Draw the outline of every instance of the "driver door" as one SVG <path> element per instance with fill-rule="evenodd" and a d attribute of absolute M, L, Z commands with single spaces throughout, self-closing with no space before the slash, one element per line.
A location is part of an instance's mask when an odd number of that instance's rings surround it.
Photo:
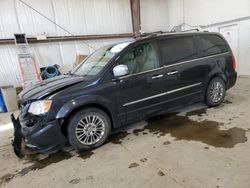
<path fill-rule="evenodd" d="M 156 45 L 150 42 L 148 43 L 140 44 L 129 50 L 118 59 L 118 64 L 127 65 L 129 71 L 129 75 L 124 76 L 117 78 L 114 84 L 116 100 L 120 116 L 121 121 L 124 125 L 125 122 L 128 123 L 141 119 L 149 113 L 152 113 L 157 110 L 157 104 L 163 102 L 160 95 L 162 91 L 164 73 L 160 68 L 159 60 Z"/>

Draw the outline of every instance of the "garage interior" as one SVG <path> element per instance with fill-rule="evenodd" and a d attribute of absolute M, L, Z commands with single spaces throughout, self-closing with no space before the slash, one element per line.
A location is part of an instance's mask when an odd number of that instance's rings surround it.
<path fill-rule="evenodd" d="M 233 187 L 250 187 L 250 144 L 248 140 L 250 133 L 250 126 L 248 121 L 250 106 L 250 62 L 250 1 L 246 0 L 205 0 L 201 1 L 197 0 L 76 0 L 72 1 L 62 0 L 1 0 L 0 5 L 0 73 L 1 103 L 5 103 L 5 110 L 1 105 L 0 122 L 0 187 L 122 187 Z M 185 108 L 175 113 L 158 116 L 151 119 L 121 128 L 115 131 L 104 145 L 94 150 L 80 153 L 67 146 L 61 151 L 50 155 L 29 153 L 24 159 L 17 158 L 10 143 L 13 138 L 13 127 L 10 117 L 10 113 L 19 114 L 17 95 L 25 86 L 32 84 L 34 80 L 24 80 L 24 74 L 29 68 L 21 66 L 20 53 L 26 50 L 36 67 L 39 80 L 46 67 L 56 66 L 61 74 L 66 73 L 75 67 L 87 56 L 102 46 L 141 37 L 152 33 L 171 32 L 190 32 L 188 31 L 220 32 L 228 42 L 236 58 L 238 78 L 235 86 L 228 91 L 222 105 L 214 108 L 208 108 L 203 104 L 196 104 Z M 24 44 L 20 45 L 16 36 L 26 36 Z"/>

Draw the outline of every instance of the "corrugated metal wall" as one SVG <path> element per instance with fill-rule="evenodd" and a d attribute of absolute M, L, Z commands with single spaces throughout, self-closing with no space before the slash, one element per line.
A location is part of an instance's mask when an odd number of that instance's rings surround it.
<path fill-rule="evenodd" d="M 168 4 L 168 0 L 141 0 L 140 2 L 141 22 L 141 28 L 143 32 L 166 31 L 169 31 L 169 21 Z"/>
<path fill-rule="evenodd" d="M 105 34 L 128 33 L 132 31 L 130 4 L 129 0 L 24 0 L 24 2 L 30 5 L 49 18 L 75 35 L 88 34 Z M 48 36 L 69 35 L 68 33 L 59 28 L 25 5 L 18 0 L 0 0 L 0 39 L 13 38 L 13 33 L 26 33 L 27 37 L 33 37 L 45 32 Z M 68 69 L 72 68 L 72 64 L 75 60 L 77 54 L 88 54 L 93 51 L 81 41 L 71 42 L 39 43 L 31 45 L 31 49 L 35 56 L 40 67 L 49 65 L 58 64 L 64 67 L 64 69 Z M 19 85 L 21 82 L 17 62 L 16 50 L 14 45 L 2 45 L 0 48 L 0 85 Z M 113 39 L 111 40 L 85 41 L 95 48 L 111 43 L 126 39 Z"/>

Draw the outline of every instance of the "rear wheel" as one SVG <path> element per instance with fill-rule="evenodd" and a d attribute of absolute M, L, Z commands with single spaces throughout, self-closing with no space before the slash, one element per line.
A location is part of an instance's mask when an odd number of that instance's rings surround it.
<path fill-rule="evenodd" d="M 214 107 L 220 105 L 223 101 L 225 96 L 226 90 L 225 82 L 221 79 L 222 78 L 217 77 L 213 79 L 212 79 L 209 84 L 207 88 L 206 95 L 206 104 L 209 106 Z"/>
<path fill-rule="evenodd" d="M 71 146 L 72 145 L 75 149 L 79 150 L 82 150 L 93 149 L 103 144 L 109 136 L 111 128 L 111 124 L 109 116 L 104 112 L 103 111 L 96 108 L 87 108 L 80 111 L 73 115 L 70 119 L 70 121 L 67 132 L 68 132 L 68 140 Z"/>

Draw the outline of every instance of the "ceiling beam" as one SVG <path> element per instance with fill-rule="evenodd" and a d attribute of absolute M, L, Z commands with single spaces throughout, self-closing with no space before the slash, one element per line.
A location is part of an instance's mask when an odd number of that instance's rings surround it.
<path fill-rule="evenodd" d="M 140 35 L 141 25 L 140 10 L 140 0 L 130 0 L 131 10 L 132 21 L 133 31 L 135 37 L 139 37 Z"/>
<path fill-rule="evenodd" d="M 47 39 L 41 40 L 37 40 L 37 38 L 33 37 L 27 38 L 28 43 L 44 43 L 55 42 L 70 41 L 87 40 L 96 40 L 105 39 L 122 38 L 129 38 L 134 36 L 133 33 L 124 33 L 120 34 L 111 34 L 93 35 L 86 35 L 68 36 L 55 36 L 47 37 Z M 2 45 L 15 44 L 15 40 L 10 38 L 11 39 L 0 39 L 0 45 Z"/>

